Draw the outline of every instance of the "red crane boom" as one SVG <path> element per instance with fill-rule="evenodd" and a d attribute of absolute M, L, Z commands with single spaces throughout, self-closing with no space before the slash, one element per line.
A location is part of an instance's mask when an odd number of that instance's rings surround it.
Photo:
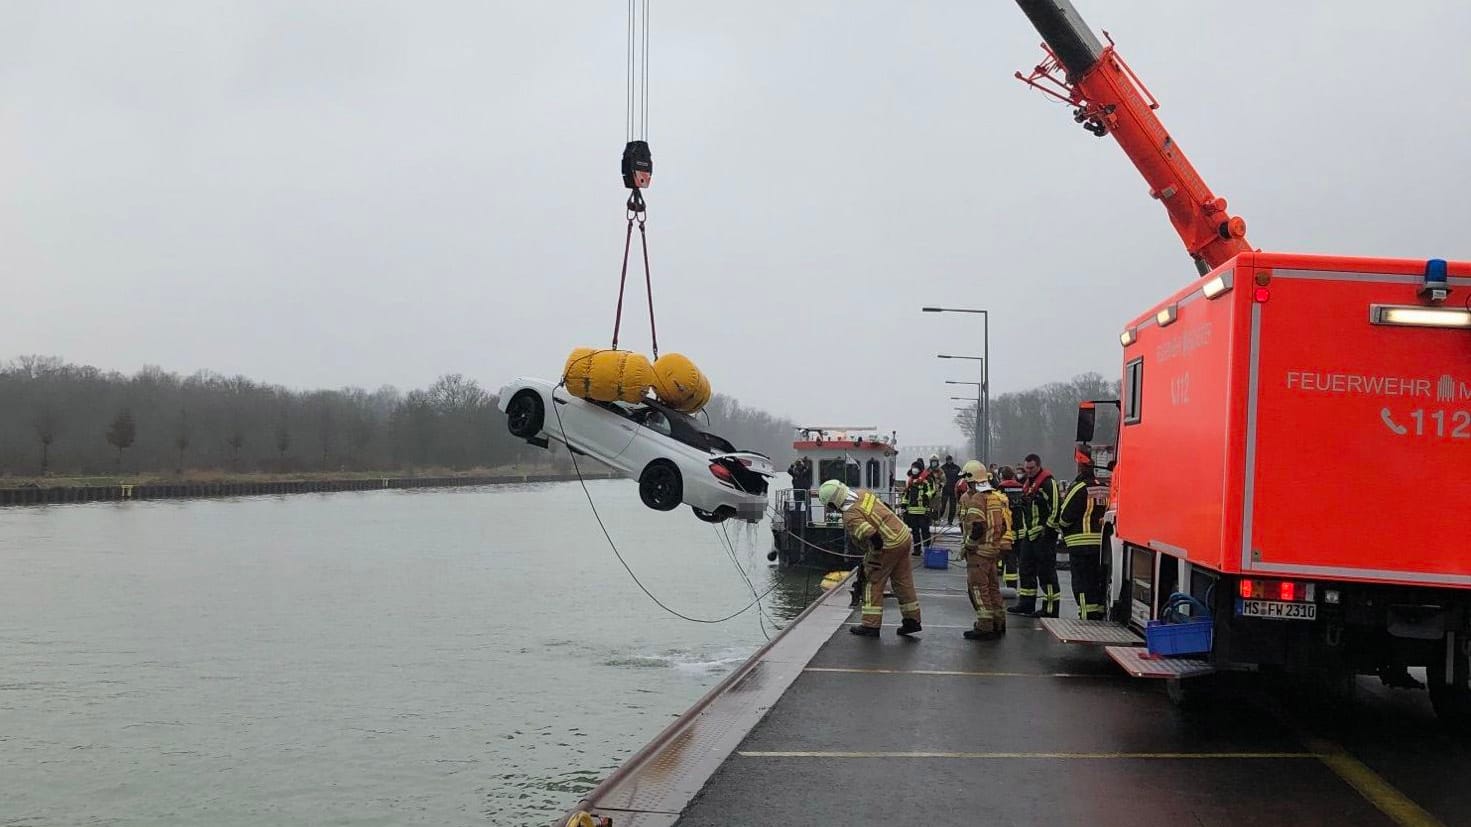
<path fill-rule="evenodd" d="M 1074 108 L 1074 120 L 1096 136 L 1112 135 L 1150 186 L 1150 195 L 1163 203 L 1170 220 L 1200 272 L 1204 273 L 1251 249 L 1245 238 L 1245 220 L 1228 214 L 1226 199 L 1214 195 L 1156 115 L 1158 103 L 1116 50 L 1106 31 L 1107 45 L 1100 44 L 1068 0 L 1016 0 L 1043 37 L 1045 57 L 1027 76 L 1017 71 L 1016 78 Z"/>

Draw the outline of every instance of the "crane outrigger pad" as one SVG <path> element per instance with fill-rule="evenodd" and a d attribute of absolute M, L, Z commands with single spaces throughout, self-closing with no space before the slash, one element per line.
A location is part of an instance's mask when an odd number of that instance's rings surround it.
<path fill-rule="evenodd" d="M 1145 640 L 1124 625 L 1111 621 L 1054 618 L 1044 618 L 1040 621 L 1042 626 L 1061 642 L 1071 644 L 1141 646 Z"/>
<path fill-rule="evenodd" d="M 1203 658 L 1151 656 L 1145 648 L 1136 646 L 1107 646 L 1105 652 L 1130 675 L 1137 678 L 1174 679 L 1197 677 L 1212 674 L 1217 670 Z"/>

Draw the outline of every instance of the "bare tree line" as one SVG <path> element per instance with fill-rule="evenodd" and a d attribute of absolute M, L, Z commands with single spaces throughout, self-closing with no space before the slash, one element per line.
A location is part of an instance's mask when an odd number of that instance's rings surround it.
<path fill-rule="evenodd" d="M 23 356 L 0 367 L 0 474 L 100 474 L 181 472 L 186 469 L 246 472 L 276 472 L 493 468 L 516 464 L 545 464 L 549 454 L 510 436 L 493 394 L 459 374 L 446 374 L 426 388 L 403 392 L 393 387 L 301 391 L 205 371 L 183 376 L 149 366 L 130 376 L 43 356 Z M 708 408 L 712 429 L 738 445 L 782 457 L 790 453 L 792 424 L 718 394 Z M 566 468 L 566 452 L 554 452 L 549 459 Z"/>
<path fill-rule="evenodd" d="M 1023 391 L 1002 394 L 991 399 L 990 423 L 992 460 L 1000 464 L 1012 464 L 1030 453 L 1038 453 L 1047 466 L 1060 476 L 1072 476 L 1078 404 L 1083 401 L 1119 398 L 1119 381 L 1106 379 L 1098 373 L 1084 373 L 1064 382 L 1056 382 Z M 1098 410 L 1097 431 L 1099 441 L 1116 432 L 1117 414 L 1111 407 L 1100 406 Z M 968 437 L 975 433 L 975 410 L 957 412 L 954 422 Z"/>

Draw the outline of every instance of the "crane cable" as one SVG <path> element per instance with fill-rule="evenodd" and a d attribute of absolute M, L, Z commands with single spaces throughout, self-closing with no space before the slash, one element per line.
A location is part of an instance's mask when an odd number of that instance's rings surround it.
<path fill-rule="evenodd" d="M 569 446 L 569 456 L 580 485 L 593 515 L 616 558 L 639 589 L 654 603 L 669 614 L 687 621 L 705 624 L 717 624 L 731 620 L 760 605 L 760 600 L 774 592 L 780 584 L 775 582 L 764 591 L 756 595 L 755 599 L 740 609 L 722 617 L 714 618 L 702 618 L 685 614 L 665 604 L 642 583 L 624 558 L 613 540 L 596 507 L 580 470 L 576 452 L 571 450 L 559 409 L 554 400 L 553 409 L 564 443 Z"/>
<path fill-rule="evenodd" d="M 612 349 L 617 351 L 619 338 L 633 229 L 636 223 L 639 230 L 649 312 L 652 354 L 657 361 L 658 348 L 646 229 L 646 204 L 641 191 L 651 184 L 653 164 L 648 142 L 649 0 L 629 0 L 626 65 L 626 142 L 621 162 L 621 171 L 625 187 L 631 191 L 625 204 L 627 224 L 612 338 Z"/>

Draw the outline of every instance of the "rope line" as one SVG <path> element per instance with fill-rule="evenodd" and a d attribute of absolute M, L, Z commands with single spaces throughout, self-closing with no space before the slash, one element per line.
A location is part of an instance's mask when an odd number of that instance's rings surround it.
<path fill-rule="evenodd" d="M 732 620 L 754 607 L 758 607 L 761 599 L 775 591 L 779 584 L 775 583 L 764 592 L 756 596 L 753 601 L 737 611 L 719 618 L 701 618 L 685 614 L 665 604 L 646 587 L 637 576 L 622 555 L 604 524 L 582 476 L 576 453 L 572 450 L 553 394 L 552 406 L 564 444 L 568 446 L 574 470 L 585 497 L 601 531 L 618 561 L 641 591 L 654 603 L 669 614 L 690 622 L 709 624 L 715 624 Z"/>

